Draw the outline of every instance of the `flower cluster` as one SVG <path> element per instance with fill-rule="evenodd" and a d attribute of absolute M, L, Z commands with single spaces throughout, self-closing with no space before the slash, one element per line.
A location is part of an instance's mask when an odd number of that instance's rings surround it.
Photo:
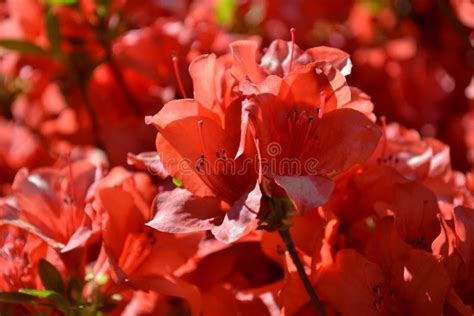
<path fill-rule="evenodd" d="M 471 72 L 474 6 L 470 1 L 340 1 L 216 0 L 142 1 L 120 0 L 8 0 L 0 6 L 0 314 L 11 315 L 331 315 L 470 315 L 474 313 L 474 173 L 467 171 L 474 164 L 472 114 L 474 78 Z"/>

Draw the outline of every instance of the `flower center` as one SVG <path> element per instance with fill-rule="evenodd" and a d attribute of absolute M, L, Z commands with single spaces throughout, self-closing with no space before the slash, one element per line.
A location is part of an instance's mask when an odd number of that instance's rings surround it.
<path fill-rule="evenodd" d="M 296 108 L 287 114 L 288 134 L 287 156 L 301 158 L 305 155 L 310 153 L 319 145 L 318 124 L 323 117 L 326 101 L 326 92 L 322 91 L 320 94 L 320 103 L 318 108 L 316 108 L 314 113 L 308 113 L 304 110 L 300 112 Z"/>
<path fill-rule="evenodd" d="M 228 201 L 235 201 L 243 193 L 239 190 L 246 182 L 243 175 L 248 174 L 248 171 L 243 169 L 241 164 L 231 157 L 228 154 L 225 148 L 220 148 L 214 151 L 209 146 L 204 135 L 204 123 L 201 119 L 198 123 L 198 131 L 201 144 L 202 152 L 194 167 L 197 173 L 206 185 L 219 196 Z"/>

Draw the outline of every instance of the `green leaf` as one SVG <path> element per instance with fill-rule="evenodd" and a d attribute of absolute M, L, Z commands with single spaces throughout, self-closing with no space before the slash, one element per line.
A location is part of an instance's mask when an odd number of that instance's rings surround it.
<path fill-rule="evenodd" d="M 231 23 L 235 13 L 237 6 L 236 0 L 219 0 L 218 4 L 217 4 L 215 13 L 217 20 L 217 22 L 221 25 L 227 25 Z"/>
<path fill-rule="evenodd" d="M 50 50 L 54 57 L 61 58 L 62 54 L 60 46 L 60 40 L 61 42 L 60 34 L 60 30 L 59 23 L 57 17 L 52 9 L 48 7 L 45 17 L 45 21 L 47 33 L 48 38 L 50 46 Z"/>
<path fill-rule="evenodd" d="M 16 51 L 20 53 L 33 55 L 46 56 L 48 55 L 47 51 L 45 50 L 41 47 L 33 43 L 26 41 L 11 39 L 0 39 L 0 47 L 1 47 Z"/>
<path fill-rule="evenodd" d="M 67 315 L 70 308 L 70 307 L 65 298 L 60 294 L 54 291 L 48 290 L 25 289 L 20 289 L 19 292 L 22 293 L 36 297 L 47 299 L 55 303 L 56 307 L 62 311 Z"/>
<path fill-rule="evenodd" d="M 54 294 L 58 295 L 59 294 L 55 292 L 50 290 L 45 290 L 27 289 L 20 289 L 19 292 L 25 294 L 32 296 L 43 298 L 49 298 L 53 296 L 54 296 Z"/>
<path fill-rule="evenodd" d="M 23 293 L 15 292 L 0 292 L 0 302 L 4 303 L 19 304 L 29 303 L 33 303 L 37 302 L 35 298 L 29 295 Z"/>
<path fill-rule="evenodd" d="M 75 5 L 79 3 L 79 0 L 47 0 L 46 3 L 50 5 Z"/>
<path fill-rule="evenodd" d="M 43 259 L 39 260 L 39 272 L 41 280 L 45 288 L 48 290 L 54 291 L 58 293 L 64 293 L 64 284 L 61 275 L 54 265 Z"/>
<path fill-rule="evenodd" d="M 175 186 L 179 188 L 183 186 L 183 182 L 180 180 L 176 178 L 173 178 L 172 181 Z"/>

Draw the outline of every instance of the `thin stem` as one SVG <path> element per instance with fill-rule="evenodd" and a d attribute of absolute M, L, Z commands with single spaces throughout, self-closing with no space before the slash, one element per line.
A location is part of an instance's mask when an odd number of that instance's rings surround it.
<path fill-rule="evenodd" d="M 98 120 L 95 109 L 91 103 L 87 93 L 86 89 L 83 84 L 79 83 L 79 92 L 86 109 L 91 120 L 91 127 L 93 136 L 97 147 L 104 150 L 105 152 L 105 146 L 102 141 L 100 137 L 100 133 L 99 130 L 100 128 Z"/>
<path fill-rule="evenodd" d="M 303 283 L 307 293 L 320 316 L 325 316 L 326 314 L 324 309 L 316 293 L 313 288 L 311 283 L 306 273 L 303 265 L 299 257 L 290 234 L 289 230 L 286 226 L 285 228 L 279 229 L 278 231 L 281 238 L 285 244 L 286 248 L 288 251 L 293 262 L 297 269 L 298 274 L 300 278 Z"/>
<path fill-rule="evenodd" d="M 107 21 L 103 18 L 100 18 L 97 25 L 88 24 L 91 29 L 95 32 L 97 40 L 104 50 L 104 55 L 105 61 L 111 70 L 116 82 L 130 107 L 136 116 L 143 116 L 140 109 L 139 103 L 130 90 L 126 82 L 121 69 L 114 57 L 112 49 L 112 43 L 107 33 L 108 31 Z"/>
<path fill-rule="evenodd" d="M 119 66 L 115 60 L 110 45 L 107 43 L 102 43 L 106 53 L 105 54 L 106 60 L 111 70 L 116 81 L 126 100 L 129 104 L 133 111 L 137 116 L 142 116 L 139 109 L 138 102 L 133 95 L 129 89 L 122 72 Z"/>

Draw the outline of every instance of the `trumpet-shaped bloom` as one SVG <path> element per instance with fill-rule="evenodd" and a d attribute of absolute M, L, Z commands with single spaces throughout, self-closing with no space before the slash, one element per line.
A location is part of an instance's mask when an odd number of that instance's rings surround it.
<path fill-rule="evenodd" d="M 344 76 L 350 72 L 350 62 L 347 54 L 339 50 L 322 47 L 313 48 L 303 53 L 296 48 L 289 49 L 290 43 L 274 43 L 263 57 L 260 66 L 256 61 L 256 48 L 253 42 L 240 41 L 232 44 L 234 76 L 241 78 L 245 85 L 240 87 L 248 97 L 243 103 L 241 140 L 238 155 L 244 152 L 249 142 L 254 141 L 261 159 L 263 175 L 274 179 L 287 193 L 301 211 L 316 207 L 326 202 L 335 185 L 327 178 L 349 169 L 353 165 L 364 162 L 376 148 L 381 133 L 378 128 L 362 113 L 353 108 L 364 107 L 353 102 L 362 102 L 362 99 L 351 100 L 351 95 L 360 96 L 356 93 L 352 94 Z M 283 76 L 267 75 L 273 72 Z M 287 58 L 294 58 L 294 62 L 289 62 Z"/>
<path fill-rule="evenodd" d="M 201 234 L 175 235 L 158 232 L 144 225 L 153 215 L 150 209 L 151 202 L 156 192 L 148 176 L 142 173 L 131 173 L 122 168 L 117 167 L 98 183 L 94 203 L 94 209 L 99 221 L 103 241 L 100 255 L 94 269 L 96 275 L 110 274 L 114 282 L 106 291 L 123 290 L 130 286 L 147 291 L 155 291 L 163 294 L 182 297 L 189 301 L 194 313 L 198 313 L 200 306 L 200 299 L 199 294 L 193 286 L 175 277 L 174 272 L 188 261 L 193 255 L 201 238 Z"/>
<path fill-rule="evenodd" d="M 12 186 L 13 193 L 2 201 L 0 205 L 0 223 L 16 225 L 37 235 L 53 247 L 64 252 L 83 246 L 93 233 L 91 220 L 86 210 L 93 184 L 101 175 L 101 169 L 87 160 L 82 160 L 70 164 L 63 169 L 47 168 L 37 169 L 31 172 L 24 169 L 19 171 Z"/>
<path fill-rule="evenodd" d="M 240 129 L 240 102 L 242 98 L 234 92 L 235 81 L 230 75 L 230 66 L 225 55 L 217 59 L 214 55 L 200 56 L 189 66 L 194 85 L 194 99 L 175 100 L 168 103 L 155 116 L 147 118 L 147 122 L 157 126 L 158 132 L 156 144 L 160 160 L 169 174 L 183 183 L 183 189 L 159 193 L 153 204 L 157 211 L 155 217 L 148 225 L 162 231 L 173 232 L 187 232 L 211 229 L 218 239 L 229 242 L 237 239 L 251 230 L 256 224 L 256 218 L 260 205 L 261 193 L 256 181 L 257 177 L 253 161 L 246 160 L 242 157 L 235 159 L 239 141 Z"/>

